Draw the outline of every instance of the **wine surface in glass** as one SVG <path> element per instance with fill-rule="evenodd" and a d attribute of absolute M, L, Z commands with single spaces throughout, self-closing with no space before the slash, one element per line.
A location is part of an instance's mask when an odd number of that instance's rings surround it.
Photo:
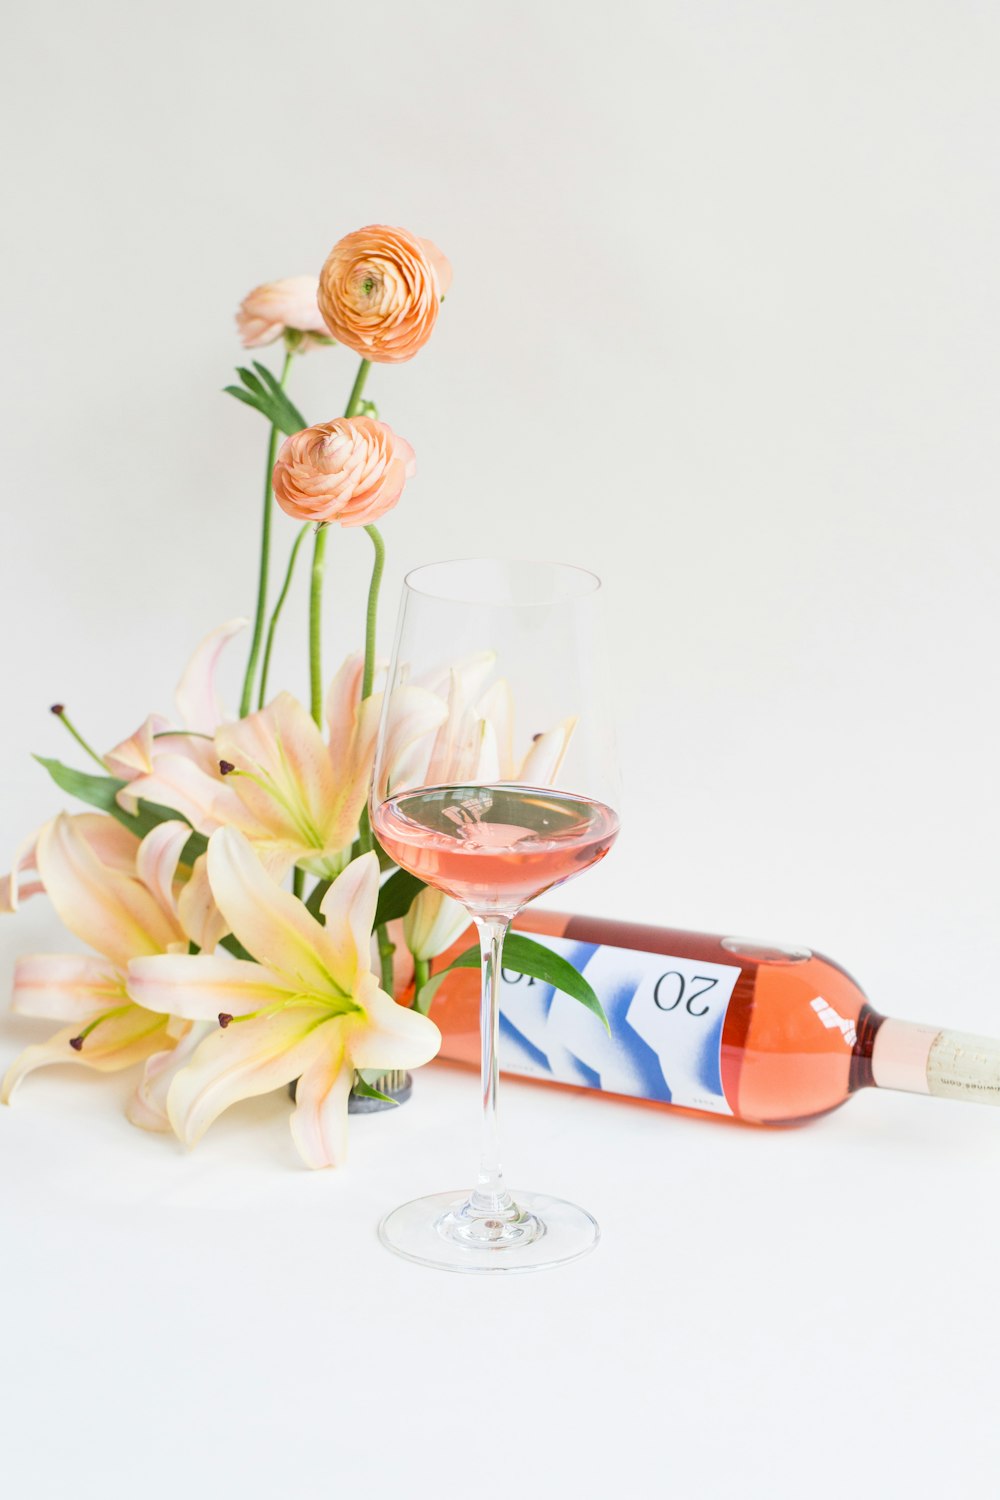
<path fill-rule="evenodd" d="M 374 810 L 373 826 L 379 840 L 396 863 L 480 914 L 513 914 L 530 900 L 604 858 L 620 830 L 617 815 L 603 803 L 565 792 L 499 784 L 488 786 L 451 786 L 424 788 L 388 799 Z"/>

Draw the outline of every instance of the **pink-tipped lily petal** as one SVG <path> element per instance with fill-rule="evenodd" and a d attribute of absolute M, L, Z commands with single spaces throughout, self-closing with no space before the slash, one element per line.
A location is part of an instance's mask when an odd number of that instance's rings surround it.
<path fill-rule="evenodd" d="M 207 855 L 201 855 L 196 859 L 191 876 L 180 892 L 177 902 L 178 915 L 185 935 L 204 953 L 211 953 L 229 932 L 227 923 L 216 905 L 208 878 Z"/>
<path fill-rule="evenodd" d="M 364 1017 L 350 1016 L 344 1024 L 347 1030 L 347 1052 L 354 1069 L 403 1069 L 421 1066 L 431 1060 L 439 1050 L 441 1039 L 437 1026 L 427 1017 L 409 1008 L 400 1005 L 379 988 L 374 976 L 369 974 L 358 987 L 355 997 L 365 1012 Z"/>
<path fill-rule="evenodd" d="M 239 815 L 241 805 L 230 789 L 217 777 L 209 774 L 197 763 L 186 756 L 172 752 L 166 752 L 156 757 L 154 769 L 150 774 L 136 779 L 118 793 L 119 806 L 127 798 L 133 801 L 138 798 L 172 808 L 199 832 L 207 836 L 230 817 Z"/>
<path fill-rule="evenodd" d="M 122 1003 L 126 999 L 120 973 L 104 959 L 95 956 L 78 954 L 28 955 L 17 960 L 14 971 L 11 1007 L 16 1013 L 84 1024 L 97 1015 Z"/>
<path fill-rule="evenodd" d="M 238 618 L 227 622 L 209 634 L 195 650 L 186 667 L 176 690 L 175 697 L 179 713 L 186 728 L 212 735 L 225 716 L 216 688 L 215 677 L 219 656 L 228 642 L 248 626 L 249 620 Z"/>
<path fill-rule="evenodd" d="M 70 817 L 62 813 L 43 828 L 37 846 L 38 865 L 44 886 L 62 921 L 76 936 L 124 970 L 131 958 L 140 954 L 161 952 L 183 938 L 179 926 L 140 881 L 102 864 Z"/>
<path fill-rule="evenodd" d="M 191 826 L 178 820 L 168 820 L 156 826 L 142 841 L 136 854 L 135 863 L 136 875 L 154 896 L 164 910 L 177 912 L 177 894 L 175 886 L 181 855 L 192 832 Z"/>
<path fill-rule="evenodd" d="M 296 838 L 304 850 L 322 851 L 328 846 L 329 811 L 337 791 L 323 736 L 303 706 L 290 693 L 282 692 L 267 707 L 234 724 L 223 725 L 217 732 L 215 744 L 220 759 L 236 768 L 227 783 L 245 809 L 242 817 L 238 811 L 233 821 L 251 835 L 258 829 L 281 838 Z"/>
<path fill-rule="evenodd" d="M 343 1044 L 334 1042 L 306 1070 L 297 1082 L 295 1108 L 289 1120 L 292 1136 L 303 1162 L 312 1169 L 340 1166 L 346 1158 L 348 1138 L 348 1101 L 355 1071 L 345 1059 Z"/>
<path fill-rule="evenodd" d="M 258 963 L 232 958 L 227 954 L 195 955 L 167 954 L 134 959 L 128 967 L 126 984 L 129 996 L 137 1004 L 148 1010 L 189 1020 L 218 1020 L 220 1013 L 235 1016 L 249 1015 L 277 1001 L 293 999 L 300 991 Z"/>
<path fill-rule="evenodd" d="M 37 875 L 37 866 L 35 854 L 37 834 L 33 834 L 18 845 L 15 851 L 11 873 L 0 878 L 0 913 L 11 914 L 18 910 L 20 902 L 42 892 L 44 887 Z"/>
<path fill-rule="evenodd" d="M 367 972 L 370 966 L 370 943 L 379 890 L 379 865 L 377 855 L 369 852 L 353 861 L 337 878 L 326 893 L 320 907 L 326 923 L 324 931 L 333 965 L 331 972 L 336 983 L 346 994 L 352 993 L 359 975 Z"/>
<path fill-rule="evenodd" d="M 126 1116 L 134 1125 L 152 1132 L 167 1132 L 171 1129 L 167 1111 L 167 1095 L 177 1072 L 188 1063 L 201 1041 L 217 1028 L 217 1022 L 202 1021 L 187 1024 L 185 1033 L 174 1046 L 147 1057 L 141 1079 L 126 1105 Z"/>
<path fill-rule="evenodd" d="M 342 768 L 350 764 L 352 743 L 355 738 L 363 679 L 364 658 L 362 654 L 356 653 L 347 658 L 330 683 L 326 696 L 325 711 L 328 733 L 329 758 L 335 774 L 339 775 Z"/>
<path fill-rule="evenodd" d="M 541 787 L 554 785 L 567 751 L 577 722 L 577 718 L 568 718 L 554 728 L 539 735 L 535 740 L 520 769 L 517 780 L 525 784 Z"/>
<path fill-rule="evenodd" d="M 309 992 L 332 993 L 341 989 L 333 975 L 340 966 L 340 955 L 336 945 L 299 899 L 280 887 L 268 876 L 246 838 L 234 828 L 222 828 L 211 837 L 208 854 L 208 874 L 216 903 L 234 935 L 259 964 L 281 977 L 285 984 Z"/>
<path fill-rule="evenodd" d="M 426 781 L 426 768 L 435 743 L 435 733 L 442 733 L 448 716 L 448 707 L 441 697 L 422 687 L 404 684 L 393 689 L 390 698 L 381 762 L 379 795 Z"/>
<path fill-rule="evenodd" d="M 304 1073 L 323 1049 L 331 1022 L 322 1020 L 322 1013 L 309 1006 L 291 1007 L 238 1021 L 209 1035 L 197 1048 L 190 1064 L 177 1072 L 167 1096 L 168 1117 L 177 1135 L 187 1145 L 194 1145 L 218 1116 L 234 1102 L 278 1089 Z"/>
<path fill-rule="evenodd" d="M 54 1064 L 69 1064 L 88 1067 L 103 1072 L 122 1070 L 163 1049 L 166 1038 L 166 1019 L 129 1004 L 120 1015 L 112 1013 L 102 1020 L 84 1040 L 79 1051 L 70 1045 L 81 1029 L 76 1024 L 68 1026 L 44 1043 L 27 1047 L 9 1068 L 0 1087 L 0 1102 L 8 1104 L 23 1078 L 38 1068 Z"/>
<path fill-rule="evenodd" d="M 121 780 L 130 781 L 141 775 L 147 774 L 152 771 L 155 748 L 155 735 L 170 728 L 169 721 L 161 715 L 153 714 L 148 716 L 134 733 L 107 752 L 103 758 L 110 773 Z"/>

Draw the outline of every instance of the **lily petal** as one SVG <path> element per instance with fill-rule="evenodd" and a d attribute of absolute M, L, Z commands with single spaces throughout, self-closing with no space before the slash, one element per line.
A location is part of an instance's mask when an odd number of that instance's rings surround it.
<path fill-rule="evenodd" d="M 185 935 L 204 953 L 211 953 L 228 931 L 227 923 L 215 904 L 207 874 L 207 855 L 201 855 L 195 862 L 190 879 L 180 892 L 177 903 L 178 915 Z"/>
<path fill-rule="evenodd" d="M 286 985 L 279 977 L 257 963 L 233 958 L 226 954 L 168 954 L 135 959 L 128 967 L 126 985 L 129 996 L 138 1004 L 151 1011 L 192 1020 L 217 1020 L 220 1013 L 238 1016 L 248 1015 L 298 994 L 298 987 Z"/>
<path fill-rule="evenodd" d="M 209 634 L 196 648 L 185 669 L 175 693 L 175 698 L 182 721 L 187 728 L 209 734 L 213 733 L 224 717 L 215 683 L 215 674 L 220 654 L 228 642 L 248 626 L 249 620 L 237 618 L 227 622 Z"/>
<path fill-rule="evenodd" d="M 123 780 L 130 781 L 139 775 L 146 774 L 152 770 L 155 745 L 153 736 L 169 728 L 169 720 L 160 715 L 153 714 L 147 717 L 135 732 L 108 752 L 103 758 L 106 765 L 111 774 Z"/>
<path fill-rule="evenodd" d="M 9 1068 L 0 1087 L 0 1102 L 9 1103 L 22 1079 L 37 1068 L 53 1064 L 69 1064 L 87 1067 L 104 1072 L 121 1070 L 162 1049 L 166 1038 L 166 1019 L 130 1005 L 125 1012 L 101 1022 L 87 1038 L 80 1050 L 74 1050 L 69 1043 L 78 1033 L 78 1025 L 69 1026 L 57 1033 L 47 1042 L 27 1047 Z"/>
<path fill-rule="evenodd" d="M 359 975 L 368 973 L 370 966 L 371 938 L 379 890 L 379 862 L 374 852 L 369 852 L 351 862 L 332 884 L 322 900 L 320 909 L 325 919 L 324 935 L 329 945 L 327 951 L 334 960 L 333 978 L 347 994 L 352 993 Z"/>
<path fill-rule="evenodd" d="M 0 878 L 0 913 L 11 914 L 18 910 L 20 902 L 43 891 L 44 887 L 40 879 L 27 879 L 22 882 L 21 877 L 37 871 L 35 854 L 37 834 L 32 834 L 18 845 L 15 851 L 11 873 Z"/>
<path fill-rule="evenodd" d="M 95 956 L 75 954 L 23 956 L 15 965 L 11 1006 L 16 1013 L 84 1024 L 96 1015 L 121 1003 L 126 998 L 122 976 L 112 965 Z"/>
<path fill-rule="evenodd" d="M 171 1129 L 166 1107 L 167 1094 L 179 1069 L 187 1064 L 200 1042 L 215 1029 L 215 1022 L 204 1021 L 186 1024 L 186 1033 L 170 1049 L 155 1053 L 146 1060 L 141 1080 L 126 1105 L 125 1113 L 130 1122 L 148 1131 L 165 1132 Z"/>
<path fill-rule="evenodd" d="M 535 740 L 522 765 L 516 780 L 526 784 L 541 787 L 554 785 L 578 720 L 574 717 L 565 720 L 554 728 L 542 734 Z"/>
<path fill-rule="evenodd" d="M 205 1038 L 196 1049 L 190 1063 L 177 1073 L 167 1095 L 167 1109 L 170 1122 L 180 1140 L 192 1146 L 224 1110 L 239 1100 L 272 1091 L 302 1075 L 324 1047 L 329 1023 L 318 1022 L 315 1008 L 291 1007 L 236 1023 Z"/>
<path fill-rule="evenodd" d="M 340 988 L 333 975 L 340 966 L 337 951 L 324 929 L 306 909 L 303 903 L 269 877 L 245 837 L 234 828 L 221 828 L 211 837 L 208 853 L 209 878 L 216 903 L 237 939 L 261 964 L 301 991 L 334 997 Z"/>
<path fill-rule="evenodd" d="M 290 1118 L 290 1126 L 293 1139 L 301 1157 L 307 1166 L 314 1169 L 339 1166 L 346 1159 L 348 1139 L 348 1102 L 355 1070 L 345 1063 L 343 1042 L 335 1046 L 328 1040 L 326 1049 L 299 1078 L 296 1089 L 296 1106 Z"/>
<path fill-rule="evenodd" d="M 282 837 L 295 837 L 303 851 L 326 849 L 330 808 L 337 790 L 333 772 L 321 733 L 304 707 L 290 693 L 282 692 L 264 709 L 217 730 L 216 747 L 220 758 L 231 763 L 238 772 L 228 784 L 260 828 Z M 237 824 L 247 820 L 236 817 Z"/>
<path fill-rule="evenodd" d="M 435 1023 L 422 1014 L 398 1004 L 379 988 L 373 976 L 367 976 L 354 995 L 365 1011 L 365 1019 L 351 1017 L 344 1023 L 347 1030 L 347 1053 L 353 1068 L 386 1070 L 421 1066 L 431 1060 L 438 1052 L 441 1042 L 441 1035 Z"/>
<path fill-rule="evenodd" d="M 76 935 L 123 970 L 132 957 L 162 951 L 181 937 L 179 925 L 170 918 L 140 881 L 102 864 L 70 817 L 62 813 L 42 829 L 37 848 L 38 866 L 45 888 L 64 924 Z"/>
<path fill-rule="evenodd" d="M 132 780 L 117 796 L 121 806 L 127 798 L 140 798 L 174 809 L 198 831 L 207 835 L 214 831 L 220 824 L 241 815 L 240 803 L 231 790 L 187 756 L 170 751 L 157 756 L 152 773 Z"/>
<path fill-rule="evenodd" d="M 415 784 L 424 778 L 420 766 L 431 752 L 433 742 L 430 737 L 446 723 L 449 708 L 440 696 L 416 685 L 401 685 L 392 691 L 380 764 L 380 795 L 407 785 Z"/>
<path fill-rule="evenodd" d="M 174 916 L 177 911 L 177 898 L 173 889 L 181 854 L 192 832 L 191 825 L 179 820 L 170 820 L 157 825 L 141 842 L 135 858 L 135 873 L 165 911 Z"/>

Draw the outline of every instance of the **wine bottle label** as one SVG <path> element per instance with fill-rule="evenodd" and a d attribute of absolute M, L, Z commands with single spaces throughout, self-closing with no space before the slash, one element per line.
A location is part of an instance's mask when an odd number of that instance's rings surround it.
<path fill-rule="evenodd" d="M 537 1078 L 655 1100 L 726 1115 L 733 1113 L 722 1088 L 721 1041 L 726 1014 L 741 967 L 595 944 L 532 933 L 532 938 L 570 961 L 588 979 L 602 1003 L 611 1027 L 610 1037 L 596 1016 L 579 1002 L 542 981 L 504 970 L 500 1007 L 500 1064 L 505 1070 Z"/>

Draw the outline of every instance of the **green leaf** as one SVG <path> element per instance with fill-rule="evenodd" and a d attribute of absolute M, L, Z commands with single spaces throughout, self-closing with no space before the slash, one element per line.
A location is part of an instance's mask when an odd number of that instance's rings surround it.
<path fill-rule="evenodd" d="M 425 883 L 405 870 L 399 870 L 382 885 L 379 895 L 374 925 L 379 926 L 405 916 L 419 892 L 425 888 Z"/>
<path fill-rule="evenodd" d="M 382 1101 L 398 1106 L 399 1101 L 379 1091 L 366 1082 L 360 1073 L 356 1073 L 352 1089 L 353 1094 Z"/>
<path fill-rule="evenodd" d="M 245 386 L 252 392 L 261 397 L 266 396 L 265 387 L 259 379 L 251 371 L 244 367 L 237 367 L 237 373 Z"/>
<path fill-rule="evenodd" d="M 307 425 L 301 414 L 287 399 L 280 404 L 269 391 L 265 390 L 259 395 L 240 386 L 231 385 L 225 387 L 224 391 L 261 413 L 273 425 L 288 436 L 300 431 Z"/>
<path fill-rule="evenodd" d="M 308 899 L 304 904 L 311 915 L 319 921 L 324 921 L 320 912 L 321 904 L 333 881 L 321 879 L 317 881 Z"/>
<path fill-rule="evenodd" d="M 309 425 L 291 400 L 278 380 L 267 367 L 254 360 L 254 367 L 269 389 L 275 403 L 286 413 L 288 418 L 299 424 L 290 431 L 299 431 Z"/>
<path fill-rule="evenodd" d="M 512 932 L 506 937 L 503 952 L 503 967 L 549 984 L 576 999 L 594 1014 L 610 1034 L 610 1026 L 598 996 L 584 976 L 562 956 L 521 933 Z M 420 990 L 420 1010 L 426 1013 L 437 990 L 447 974 L 456 969 L 474 969 L 480 967 L 480 950 L 474 946 L 457 957 L 448 967 L 432 977 Z"/>
<path fill-rule="evenodd" d="M 141 840 L 154 828 L 167 820 L 187 821 L 178 811 L 154 803 L 140 801 L 137 816 L 130 815 L 121 808 L 116 799 L 117 793 L 128 784 L 116 778 L 94 775 L 71 768 L 59 761 L 36 755 L 35 759 L 42 765 L 60 788 L 82 801 L 107 813 Z M 182 862 L 189 865 L 207 849 L 207 838 L 193 830 L 181 854 Z"/>
<path fill-rule="evenodd" d="M 230 933 L 219 940 L 219 946 L 224 948 L 235 957 L 244 960 L 255 962 L 253 955 L 248 952 L 234 935 Z"/>

